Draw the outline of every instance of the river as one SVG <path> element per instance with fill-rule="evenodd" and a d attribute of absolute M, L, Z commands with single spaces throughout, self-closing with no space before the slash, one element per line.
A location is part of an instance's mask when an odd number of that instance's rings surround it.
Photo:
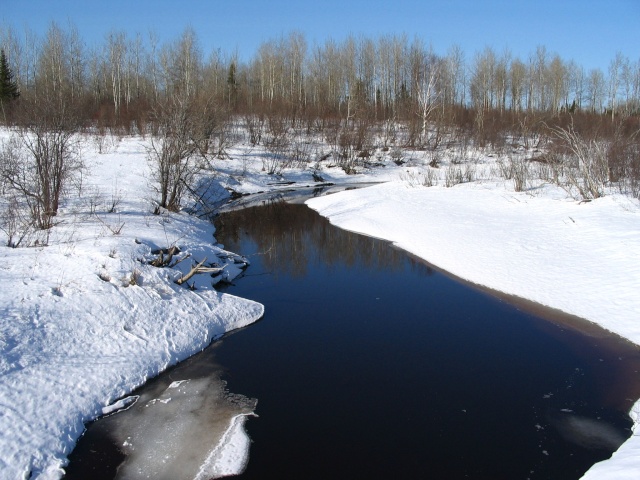
<path fill-rule="evenodd" d="M 575 328 L 553 312 L 537 308 L 535 314 L 522 306 L 461 283 L 382 241 L 340 230 L 303 205 L 265 201 L 265 205 L 226 213 L 218 217 L 216 238 L 226 249 L 249 256 L 251 267 L 225 291 L 264 303 L 266 314 L 261 321 L 214 343 L 204 354 L 211 364 L 211 375 L 226 382 L 228 390 L 240 393 L 242 398 L 257 399 L 256 415 L 245 424 L 251 440 L 249 463 L 241 478 L 321 479 L 368 478 L 577 479 L 594 463 L 608 457 L 630 434 L 631 421 L 626 414 L 639 392 L 638 371 L 640 363 L 638 348 L 597 328 Z"/>

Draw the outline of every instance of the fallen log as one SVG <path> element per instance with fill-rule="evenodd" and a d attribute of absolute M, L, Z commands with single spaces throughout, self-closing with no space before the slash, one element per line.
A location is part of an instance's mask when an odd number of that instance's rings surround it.
<path fill-rule="evenodd" d="M 225 268 L 217 267 L 213 267 L 209 266 L 205 267 L 204 264 L 206 261 L 206 257 L 203 260 L 191 268 L 191 270 L 180 278 L 175 281 L 179 286 L 191 279 L 194 275 L 204 273 L 216 274 L 222 272 Z"/>
<path fill-rule="evenodd" d="M 170 264 L 175 254 L 180 253 L 180 249 L 175 245 L 167 249 L 161 249 L 156 251 L 152 251 L 152 254 L 156 254 L 159 256 L 151 262 L 149 263 L 153 266 L 161 268 L 166 266 Z"/>

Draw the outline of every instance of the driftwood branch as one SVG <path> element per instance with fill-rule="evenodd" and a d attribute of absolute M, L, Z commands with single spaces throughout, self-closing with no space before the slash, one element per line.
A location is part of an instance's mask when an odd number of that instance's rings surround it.
<path fill-rule="evenodd" d="M 173 268 L 176 266 L 181 262 L 186 259 L 191 257 L 191 255 L 192 254 L 188 253 L 186 255 L 176 260 L 176 261 L 169 265 L 169 268 Z"/>
<path fill-rule="evenodd" d="M 218 267 L 205 267 L 206 258 L 205 258 L 193 267 L 191 269 L 188 273 L 184 275 L 180 278 L 174 282 L 181 285 L 191 279 L 194 275 L 202 273 L 220 273 L 225 269 Z"/>
<path fill-rule="evenodd" d="M 189 272 L 178 279 L 174 282 L 180 285 L 187 281 L 197 273 L 198 273 L 198 269 L 202 267 L 206 260 L 206 256 L 203 260 L 194 267 Z"/>
<path fill-rule="evenodd" d="M 172 260 L 174 255 L 180 252 L 179 248 L 175 245 L 167 249 L 161 249 L 158 253 L 158 257 L 150 263 L 153 266 L 161 268 L 166 266 L 170 264 Z"/>

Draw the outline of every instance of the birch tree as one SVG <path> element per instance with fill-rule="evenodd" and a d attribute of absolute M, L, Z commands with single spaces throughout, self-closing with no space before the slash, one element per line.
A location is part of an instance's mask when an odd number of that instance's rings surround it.
<path fill-rule="evenodd" d="M 587 79 L 587 92 L 590 108 L 593 113 L 603 113 L 604 101 L 606 84 L 604 74 L 600 69 L 590 69 Z"/>
<path fill-rule="evenodd" d="M 608 88 L 609 104 L 609 108 L 611 112 L 611 120 L 613 121 L 617 112 L 618 100 L 620 84 L 624 76 L 624 68 L 627 61 L 620 52 L 617 52 L 614 58 L 610 63 L 609 68 L 609 84 Z"/>
<path fill-rule="evenodd" d="M 415 87 L 416 97 L 419 107 L 419 114 L 422 122 L 421 135 L 423 139 L 427 138 L 429 122 L 432 113 L 437 107 L 437 103 L 440 93 L 437 88 L 440 76 L 441 67 L 435 55 L 431 51 L 427 52 L 423 51 L 416 52 L 419 57 L 419 68 L 415 80 Z"/>
<path fill-rule="evenodd" d="M 123 80 L 125 73 L 125 59 L 127 52 L 127 46 L 125 32 L 112 32 L 107 35 L 107 50 L 106 55 L 109 72 L 110 85 L 110 89 L 116 117 L 120 115 L 120 109 L 123 98 L 122 92 L 123 90 Z"/>

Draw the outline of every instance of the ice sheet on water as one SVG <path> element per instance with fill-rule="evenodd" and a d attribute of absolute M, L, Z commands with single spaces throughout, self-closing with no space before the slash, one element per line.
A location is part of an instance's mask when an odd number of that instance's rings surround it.
<path fill-rule="evenodd" d="M 199 478 L 204 472 L 207 478 L 240 473 L 247 462 L 249 442 L 243 427 L 245 417 L 252 414 L 258 401 L 239 395 L 229 393 L 216 368 L 201 376 L 202 365 L 194 372 L 189 365 L 179 366 L 164 378 L 160 378 L 141 391 L 137 402 L 128 409 L 99 421 L 95 424 L 98 429 L 108 436 L 126 457 L 118 470 L 117 479 L 137 479 L 146 478 L 179 480 Z"/>
<path fill-rule="evenodd" d="M 201 466 L 200 470 L 194 480 L 207 480 L 236 474 L 244 470 L 248 459 L 248 453 L 250 441 L 244 430 L 244 424 L 246 420 L 246 415 L 239 415 L 233 419 L 232 423 L 221 442 L 210 454 L 205 463 Z"/>

